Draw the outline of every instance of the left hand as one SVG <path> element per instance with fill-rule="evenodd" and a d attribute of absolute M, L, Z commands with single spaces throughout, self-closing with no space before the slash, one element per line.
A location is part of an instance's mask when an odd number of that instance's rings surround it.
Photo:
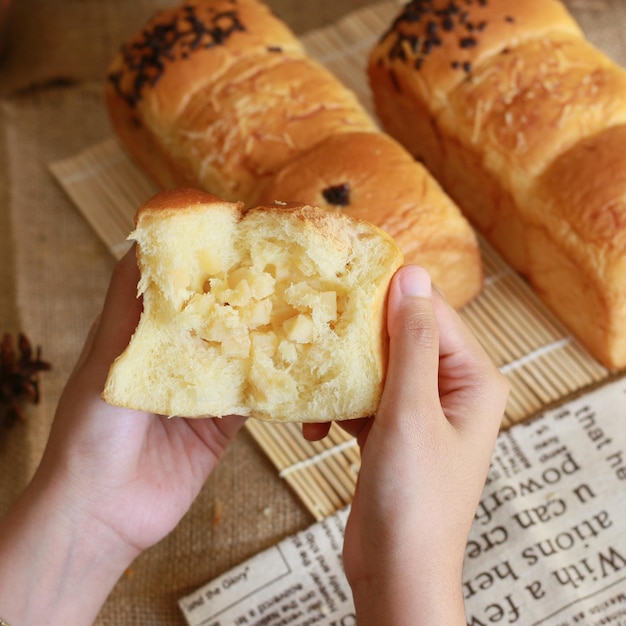
<path fill-rule="evenodd" d="M 115 268 L 102 314 L 92 329 L 79 360 L 62 394 L 41 463 L 25 492 L 0 522 L 0 609 L 5 620 L 24 626 L 44 624 L 51 626 L 92 624 L 113 586 L 138 554 L 166 536 L 185 515 L 211 471 L 217 466 L 224 451 L 246 419 L 239 416 L 210 419 L 169 418 L 108 405 L 100 398 L 111 363 L 123 351 L 137 325 L 142 307 L 135 294 L 139 275 L 133 250 Z"/>
<path fill-rule="evenodd" d="M 173 529 L 188 510 L 208 476 L 218 464 L 225 449 L 246 420 L 242 417 L 230 416 L 220 419 L 198 419 L 170 418 L 108 405 L 100 397 L 111 363 L 127 345 L 139 319 L 142 304 L 136 297 L 136 288 L 139 277 L 134 251 L 130 251 L 115 268 L 102 314 L 93 327 L 82 354 L 61 398 L 42 465 L 42 471 L 56 474 L 75 498 L 80 497 L 86 514 L 104 524 L 137 553 L 156 543 Z"/>

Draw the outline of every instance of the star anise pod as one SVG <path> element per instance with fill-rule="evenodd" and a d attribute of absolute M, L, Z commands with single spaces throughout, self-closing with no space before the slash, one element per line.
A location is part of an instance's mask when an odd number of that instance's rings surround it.
<path fill-rule="evenodd" d="M 6 426 L 10 426 L 18 419 L 25 419 L 25 414 L 21 403 L 26 400 L 36 404 L 40 399 L 38 375 L 40 371 L 50 370 L 51 365 L 41 359 L 41 347 L 37 347 L 34 353 L 29 340 L 23 333 L 18 333 L 17 352 L 13 337 L 9 333 L 5 333 L 0 344 L 0 404 L 7 407 L 1 422 Z"/>

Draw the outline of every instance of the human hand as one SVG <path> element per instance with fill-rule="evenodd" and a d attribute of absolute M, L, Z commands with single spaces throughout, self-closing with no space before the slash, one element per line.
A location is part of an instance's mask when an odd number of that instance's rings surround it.
<path fill-rule="evenodd" d="M 191 420 L 171 418 L 109 406 L 100 397 L 110 365 L 127 344 L 141 313 L 141 302 L 135 297 L 139 275 L 133 250 L 115 268 L 101 316 L 92 329 L 77 364 L 62 394 L 41 464 L 21 499 L 0 526 L 0 606 L 5 619 L 22 624 L 91 624 L 115 582 L 132 561 L 141 552 L 167 535 L 186 513 L 211 471 L 216 467 L 226 447 L 246 420 L 240 416 Z"/>
<path fill-rule="evenodd" d="M 139 275 L 133 250 L 115 268 L 103 312 L 90 334 L 82 354 L 61 398 L 42 465 L 46 473 L 61 473 L 74 497 L 84 497 L 89 516 L 101 521 L 138 553 L 158 541 L 170 532 L 187 511 L 209 474 L 217 465 L 226 447 L 244 422 L 244 418 L 232 416 L 221 419 L 197 419 L 171 418 L 110 406 L 100 398 L 110 364 L 126 347 L 139 319 L 142 303 L 135 297 Z"/>
<path fill-rule="evenodd" d="M 357 486 L 346 529 L 343 554 L 346 574 L 352 587 L 359 625 L 377 624 L 438 625 L 465 624 L 461 579 L 466 541 L 482 490 L 508 395 L 508 383 L 454 310 L 437 291 L 431 291 L 430 278 L 423 268 L 407 266 L 400 269 L 391 281 L 387 312 L 390 348 L 386 383 L 376 418 L 343 422 L 343 427 L 358 438 L 362 459 Z M 304 436 L 315 440 L 325 435 L 329 426 L 312 424 L 305 427 Z"/>

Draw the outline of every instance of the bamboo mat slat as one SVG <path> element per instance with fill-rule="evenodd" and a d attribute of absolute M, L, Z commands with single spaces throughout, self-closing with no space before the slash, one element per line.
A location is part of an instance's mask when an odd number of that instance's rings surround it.
<path fill-rule="evenodd" d="M 547 309 L 525 281 L 515 272 L 481 238 L 481 246 L 486 284 L 481 295 L 463 309 L 461 315 L 510 382 L 511 392 L 502 427 L 507 428 L 528 418 L 550 404 L 564 400 L 573 394 L 609 378 L 610 372 L 595 361 Z M 133 217 L 138 206 L 158 190 L 125 154 L 115 139 L 111 138 L 92 146 L 73 156 L 50 164 L 50 169 L 98 235 L 117 259 L 129 248 L 125 238 L 133 226 Z M 318 521 L 351 502 L 360 461 L 357 443 L 334 424 L 327 439 L 320 442 L 307 442 L 302 438 L 300 426 L 293 424 L 282 425 L 249 420 L 246 427 L 283 478 Z M 366 53 L 396 12 L 398 2 L 381 3 L 353 13 L 333 26 L 306 35 L 302 40 L 309 53 L 323 63 L 357 93 L 367 108 L 372 110 L 364 70 Z"/>

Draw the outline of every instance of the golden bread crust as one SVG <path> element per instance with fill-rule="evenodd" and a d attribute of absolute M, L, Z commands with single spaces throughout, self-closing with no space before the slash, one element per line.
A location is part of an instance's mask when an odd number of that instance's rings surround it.
<path fill-rule="evenodd" d="M 340 87 L 338 81 L 322 66 L 308 57 L 295 35 L 262 3 L 255 0 L 195 0 L 158 14 L 124 45 L 108 69 L 105 96 L 112 123 L 123 144 L 160 187 L 193 186 L 208 190 L 220 197 L 252 205 L 265 179 L 299 150 L 306 149 L 330 133 L 354 130 L 371 130 L 376 127 L 352 92 Z"/>
<path fill-rule="evenodd" d="M 559 0 L 492 0 L 475 2 L 442 0 L 416 0 L 407 3 L 371 53 L 370 67 L 377 80 L 385 77 L 392 81 L 398 91 L 411 93 L 417 99 L 427 101 L 434 112 L 447 106 L 448 96 L 472 71 L 486 60 L 527 40 L 557 33 L 581 34 L 580 29 Z"/>
<path fill-rule="evenodd" d="M 158 13 L 124 45 L 107 70 L 109 93 L 114 93 L 131 107 L 145 106 L 144 115 L 153 114 L 158 122 L 168 124 L 177 119 L 189 98 L 209 81 L 227 72 L 231 65 L 247 55 L 259 53 L 280 54 L 284 52 L 303 53 L 301 45 L 288 28 L 273 16 L 267 6 L 254 0 L 234 3 L 230 0 L 188 0 L 181 5 Z"/>

